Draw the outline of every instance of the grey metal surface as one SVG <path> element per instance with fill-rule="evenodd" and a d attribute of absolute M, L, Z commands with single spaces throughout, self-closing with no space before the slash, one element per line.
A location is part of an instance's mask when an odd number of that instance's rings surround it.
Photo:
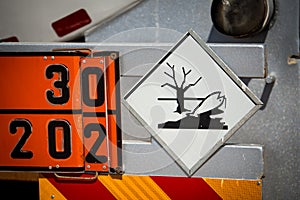
<path fill-rule="evenodd" d="M 245 145 L 241 144 L 237 145 L 232 145 L 228 144 L 223 147 L 212 156 L 210 160 L 198 170 L 194 176 L 205 177 L 209 177 L 213 176 L 221 178 L 230 178 L 234 179 L 239 177 L 241 179 L 249 179 L 251 177 L 257 177 L 257 179 L 261 179 L 264 175 L 264 160 L 263 156 L 264 152 L 262 145 Z"/>
<path fill-rule="evenodd" d="M 223 59 L 226 64 L 240 77 L 262 78 L 266 77 L 268 70 L 267 55 L 266 57 L 267 47 L 263 44 L 236 44 L 208 43 L 209 45 L 215 52 L 219 57 Z M 254 57 L 256 59 L 250 59 Z"/>
<path fill-rule="evenodd" d="M 263 157 L 263 147 L 258 145 L 226 145 L 215 153 L 212 158 L 207 161 L 192 177 L 226 178 L 239 179 L 252 179 L 256 180 L 262 178 L 263 174 L 263 168 L 264 164 Z M 185 173 L 163 149 L 154 140 L 150 143 L 133 143 L 127 142 L 123 145 L 124 151 L 124 156 L 125 170 L 126 174 L 154 175 L 173 176 L 181 176 L 186 177 Z"/>
<path fill-rule="evenodd" d="M 264 149 L 265 169 L 263 183 L 263 199 L 297 199 L 300 195 L 299 184 L 300 186 L 300 159 L 299 155 L 300 151 L 299 144 L 300 139 L 299 88 L 299 64 L 291 65 L 286 64 L 288 56 L 299 53 L 299 1 L 295 0 L 275 0 L 276 14 L 275 19 L 272 23 L 273 25 L 266 36 L 264 44 L 266 45 L 268 66 L 268 73 L 275 76 L 276 80 L 268 102 L 264 110 L 257 112 L 228 142 L 252 144 L 253 143 L 264 145 Z M 130 41 L 139 42 L 163 42 L 174 43 L 179 39 L 182 34 L 192 27 L 205 41 L 209 37 L 212 27 L 212 23 L 210 17 L 210 9 L 211 1 L 199 0 L 192 0 L 188 1 L 178 0 L 145 0 L 139 6 L 107 24 L 87 33 L 86 38 L 87 42 L 102 42 L 108 40 L 118 42 Z M 255 92 L 258 96 L 261 96 L 265 84 L 265 80 L 251 80 L 249 84 L 250 89 Z M 251 62 L 257 62 L 257 57 L 249 55 L 248 60 Z M 228 55 L 235 56 L 228 50 L 224 50 Z M 153 32 L 148 31 L 149 28 L 157 30 Z M 134 29 L 138 29 L 137 34 L 134 34 Z M 124 32 L 131 33 L 124 35 Z"/>
<path fill-rule="evenodd" d="M 173 44 L 167 43 L 109 43 L 103 42 L 105 43 L 44 43 L 41 45 L 38 43 L 22 43 L 0 44 L 1 46 L 0 52 L 3 51 L 48 51 L 57 48 L 90 48 L 96 50 L 116 50 L 120 52 L 121 75 L 132 76 L 142 76 L 170 49 Z M 221 44 L 208 44 L 217 54 L 220 57 L 225 61 L 238 76 L 243 77 L 257 77 L 262 78 L 266 76 L 267 65 L 264 45 L 260 44 L 250 44 L 246 45 L 238 44 L 225 45 Z M 247 58 L 251 57 L 249 56 L 258 58 L 254 62 Z M 233 57 L 230 55 L 232 54 L 236 55 Z"/>

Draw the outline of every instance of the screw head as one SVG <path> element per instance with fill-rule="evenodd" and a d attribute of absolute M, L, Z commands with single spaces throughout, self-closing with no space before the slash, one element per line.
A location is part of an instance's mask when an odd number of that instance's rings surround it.
<path fill-rule="evenodd" d="M 115 53 L 111 53 L 110 56 L 111 59 L 114 60 L 117 58 L 117 54 Z"/>

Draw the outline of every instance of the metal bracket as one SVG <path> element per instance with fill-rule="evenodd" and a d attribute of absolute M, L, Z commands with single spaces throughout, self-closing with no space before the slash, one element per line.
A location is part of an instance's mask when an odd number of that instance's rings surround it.
<path fill-rule="evenodd" d="M 94 175 L 95 176 L 89 177 L 91 176 L 87 177 L 77 176 L 73 176 L 59 175 L 58 173 L 54 173 L 54 174 L 57 179 L 61 179 L 71 181 L 94 181 L 96 180 L 98 176 L 98 172 L 96 171 Z"/>
<path fill-rule="evenodd" d="M 263 103 L 263 105 L 261 106 L 260 110 L 264 110 L 265 109 L 269 99 L 271 93 L 276 79 L 274 75 L 270 74 L 265 79 L 265 83 L 262 94 L 260 98 L 260 99 Z M 253 79 L 251 78 L 241 78 L 241 79 L 248 87 L 249 82 Z"/>

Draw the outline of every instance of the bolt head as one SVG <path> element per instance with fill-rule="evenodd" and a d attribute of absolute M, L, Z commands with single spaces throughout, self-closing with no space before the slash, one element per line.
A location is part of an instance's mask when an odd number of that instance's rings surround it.
<path fill-rule="evenodd" d="M 270 84 L 274 82 L 275 82 L 275 77 L 276 76 L 270 75 L 266 77 L 266 80 L 265 78 L 266 83 Z"/>

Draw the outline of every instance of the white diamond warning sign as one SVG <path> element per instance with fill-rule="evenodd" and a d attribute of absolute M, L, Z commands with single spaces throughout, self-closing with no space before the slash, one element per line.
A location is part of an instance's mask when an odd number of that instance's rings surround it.
<path fill-rule="evenodd" d="M 252 93 L 226 65 L 205 43 L 196 33 L 191 30 L 185 34 L 181 40 L 124 96 L 125 104 L 129 109 L 141 122 L 149 131 L 157 141 L 181 167 L 188 175 L 192 175 L 231 135 L 257 111 L 262 104 L 260 100 Z"/>

